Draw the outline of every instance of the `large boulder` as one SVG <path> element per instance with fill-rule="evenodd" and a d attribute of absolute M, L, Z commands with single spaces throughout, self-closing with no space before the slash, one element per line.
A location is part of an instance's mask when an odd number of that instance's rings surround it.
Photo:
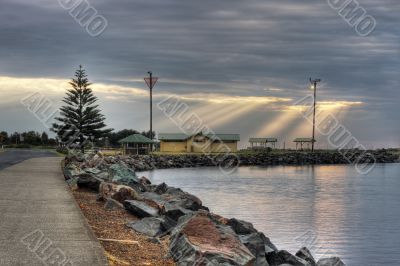
<path fill-rule="evenodd" d="M 180 217 L 191 213 L 193 211 L 180 207 L 179 205 L 171 203 L 166 203 L 163 207 L 162 209 L 162 213 L 167 217 L 175 221 L 178 221 Z"/>
<path fill-rule="evenodd" d="M 170 187 L 164 183 L 161 183 L 153 188 L 152 197 L 156 198 L 163 201 L 164 203 L 167 202 L 188 210 L 195 211 L 203 209 L 208 211 L 209 209 L 202 205 L 202 201 L 197 197 L 182 190 L 180 188 Z M 158 197 L 154 195 L 160 195 Z"/>
<path fill-rule="evenodd" d="M 147 185 L 151 185 L 151 181 L 147 178 L 144 176 L 143 176 L 139 178 L 139 181 L 141 184 L 146 186 Z"/>
<path fill-rule="evenodd" d="M 179 205 L 184 208 L 192 211 L 196 211 L 202 209 L 209 211 L 210 210 L 206 207 L 202 205 L 202 201 L 200 199 L 193 195 L 185 192 L 186 193 L 181 194 L 179 198 Z"/>
<path fill-rule="evenodd" d="M 289 253 L 288 251 L 284 250 L 279 250 L 281 251 L 277 251 L 271 252 L 266 255 L 267 259 L 268 262 L 270 266 L 278 266 L 284 264 L 288 264 L 294 266 L 310 266 L 310 264 L 306 261 L 296 256 Z"/>
<path fill-rule="evenodd" d="M 102 180 L 98 178 L 91 174 L 85 173 L 81 174 L 80 174 L 77 179 L 77 186 L 80 188 L 87 188 L 94 191 L 99 192 L 99 188 L 101 183 L 102 183 Z"/>
<path fill-rule="evenodd" d="M 65 160 L 66 164 L 71 163 L 80 163 L 84 161 L 83 154 L 76 150 L 72 150 L 72 152 L 68 152 L 67 156 L 66 154 Z"/>
<path fill-rule="evenodd" d="M 295 255 L 300 258 L 304 259 L 306 261 L 311 265 L 309 266 L 316 266 L 316 262 L 310 251 L 305 247 L 304 247 L 300 249 Z"/>
<path fill-rule="evenodd" d="M 96 153 L 98 154 L 94 154 L 87 159 L 87 161 L 85 161 L 85 165 L 92 168 L 104 168 L 105 161 L 104 160 L 104 156 L 100 153 Z"/>
<path fill-rule="evenodd" d="M 160 210 L 162 210 L 164 206 L 168 201 L 169 200 L 166 200 L 160 195 L 153 192 L 145 192 L 140 194 L 141 198 L 142 196 L 143 201 L 145 201 L 150 204 L 150 205 L 155 206 Z"/>
<path fill-rule="evenodd" d="M 128 222 L 126 226 L 133 229 L 138 232 L 146 235 L 150 237 L 155 237 L 163 233 L 165 230 L 163 226 L 164 221 L 162 218 L 158 217 L 147 217 L 140 220 Z"/>
<path fill-rule="evenodd" d="M 109 175 L 107 171 L 101 171 L 100 173 L 96 174 L 96 178 L 97 177 L 101 179 L 104 181 L 108 182 L 110 181 L 109 179 Z"/>
<path fill-rule="evenodd" d="M 96 175 L 102 172 L 100 171 L 102 170 L 95 168 L 84 168 L 83 170 L 87 173 L 91 174 Z"/>
<path fill-rule="evenodd" d="M 270 266 L 269 265 L 266 258 L 266 237 L 261 233 L 251 233 L 253 234 L 241 235 L 239 237 L 240 241 L 247 247 L 256 258 L 255 266 L 259 266 Z"/>
<path fill-rule="evenodd" d="M 124 164 L 122 163 L 118 163 L 120 164 L 114 164 L 109 167 L 109 172 L 108 170 L 109 175 L 109 179 L 113 182 L 118 184 L 122 184 L 130 186 L 135 186 L 139 184 L 140 184 L 139 178 L 137 176 L 135 172 Z"/>
<path fill-rule="evenodd" d="M 254 265 L 255 258 L 245 245 L 242 244 L 235 233 L 230 227 L 220 223 L 208 212 L 202 210 L 195 213 L 187 215 L 181 218 L 177 227 L 173 230 L 171 235 L 170 250 L 171 257 L 176 261 L 177 265 L 238 265 L 249 266 Z"/>
<path fill-rule="evenodd" d="M 197 210 L 204 207 L 201 204 L 201 200 L 200 202 L 196 200 L 198 198 L 192 198 L 190 194 L 184 193 L 180 195 L 162 194 L 161 195 L 154 192 L 145 192 L 140 194 L 142 200 L 146 202 L 150 205 L 158 208 L 161 212 L 163 214 L 176 221 L 182 216 L 187 214 L 193 211 L 193 210 Z"/>
<path fill-rule="evenodd" d="M 110 211 L 113 210 L 123 210 L 124 208 L 123 204 L 122 204 L 119 202 L 113 199 L 109 198 L 107 198 L 105 203 L 104 206 L 105 209 Z"/>
<path fill-rule="evenodd" d="M 345 266 L 345 265 L 341 259 L 337 257 L 332 257 L 330 258 L 324 258 L 319 260 L 317 264 L 317 266 Z"/>
<path fill-rule="evenodd" d="M 165 193 L 162 195 L 164 199 L 181 207 L 192 211 L 197 211 L 202 209 L 208 211 L 208 208 L 202 205 L 202 201 L 198 198 L 195 196 L 180 189 L 181 188 L 168 187 Z"/>
<path fill-rule="evenodd" d="M 250 222 L 242 221 L 244 220 L 239 220 L 235 218 L 231 218 L 233 219 L 229 219 L 227 224 L 232 228 L 235 232 L 236 233 L 240 235 L 244 235 L 249 234 L 256 233 L 257 231 Z"/>
<path fill-rule="evenodd" d="M 178 222 L 166 216 L 162 216 L 163 220 L 162 225 L 164 230 L 165 230 L 164 234 L 168 234 L 169 233 L 176 227 L 177 223 Z"/>
<path fill-rule="evenodd" d="M 140 195 L 132 188 L 128 186 L 123 185 L 119 185 L 111 183 L 102 182 L 100 185 L 99 189 L 100 197 L 104 199 L 111 198 L 121 203 L 123 203 L 127 200 L 136 200 L 141 199 Z"/>
<path fill-rule="evenodd" d="M 168 187 L 166 183 L 162 183 L 158 185 L 157 185 L 154 190 L 154 192 L 160 195 L 166 193 L 166 192 L 168 188 Z"/>
<path fill-rule="evenodd" d="M 77 177 L 78 176 L 84 172 L 76 165 L 72 163 L 70 163 L 64 166 L 63 173 L 66 180 L 73 179 Z"/>
<path fill-rule="evenodd" d="M 124 203 L 124 208 L 134 215 L 139 218 L 150 217 L 155 217 L 159 216 L 159 210 L 149 205 L 144 202 L 133 200 L 126 200 Z"/>
<path fill-rule="evenodd" d="M 109 181 L 109 176 L 108 171 L 99 169 L 97 168 L 83 168 L 82 170 L 86 173 L 88 173 L 94 175 L 98 178 L 102 179 L 104 181 Z"/>

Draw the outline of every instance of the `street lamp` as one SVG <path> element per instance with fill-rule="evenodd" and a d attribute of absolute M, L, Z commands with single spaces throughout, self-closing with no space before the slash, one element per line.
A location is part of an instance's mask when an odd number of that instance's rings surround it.
<path fill-rule="evenodd" d="M 152 109 L 153 111 L 152 104 L 152 90 L 159 78 L 153 77 L 153 73 L 150 71 L 148 71 L 149 76 L 148 78 L 144 78 L 145 81 L 150 90 L 150 139 L 153 140 L 153 136 L 152 121 Z M 152 143 L 150 146 L 151 152 L 153 148 L 153 147 Z"/>
<path fill-rule="evenodd" d="M 313 113 L 313 122 L 312 139 L 312 152 L 314 152 L 315 134 L 315 129 L 316 111 L 316 95 L 317 85 L 320 81 L 321 83 L 321 79 L 314 79 L 310 78 L 310 81 L 313 87 L 314 91 L 314 96 Z"/>
<path fill-rule="evenodd" d="M 147 73 L 149 74 L 150 84 L 149 89 L 150 87 L 150 139 L 153 140 L 152 131 L 153 133 L 152 126 L 152 93 L 153 85 L 152 76 L 152 72 L 150 71 Z"/>

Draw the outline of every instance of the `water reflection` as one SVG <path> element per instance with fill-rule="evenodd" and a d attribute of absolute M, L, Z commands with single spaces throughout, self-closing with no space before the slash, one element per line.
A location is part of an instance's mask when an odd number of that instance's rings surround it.
<path fill-rule="evenodd" d="M 337 255 L 343 258 L 348 265 L 380 265 L 386 264 L 400 265 L 400 253 L 396 250 L 400 245 L 400 226 L 398 222 L 400 215 L 400 194 L 398 190 L 400 183 L 400 164 L 378 165 L 372 172 L 365 176 L 359 175 L 352 166 L 289 166 L 262 168 L 256 167 L 242 167 L 230 176 L 223 176 L 217 168 L 159 170 L 145 173 L 154 183 L 165 182 L 173 186 L 177 186 L 200 197 L 211 210 L 226 217 L 235 217 L 252 222 L 258 230 L 265 232 L 278 247 L 294 252 L 303 245 L 310 247 L 317 256 Z"/>

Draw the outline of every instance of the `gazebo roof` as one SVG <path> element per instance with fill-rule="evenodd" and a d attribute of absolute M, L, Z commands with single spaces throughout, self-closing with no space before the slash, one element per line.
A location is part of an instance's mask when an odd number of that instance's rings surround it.
<path fill-rule="evenodd" d="M 140 134 L 133 134 L 123 139 L 118 141 L 120 143 L 127 143 L 144 144 L 152 144 L 156 143 L 156 142 Z"/>

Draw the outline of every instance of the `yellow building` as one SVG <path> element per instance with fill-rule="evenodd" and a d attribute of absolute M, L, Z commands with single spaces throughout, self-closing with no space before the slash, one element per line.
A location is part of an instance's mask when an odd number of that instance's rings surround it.
<path fill-rule="evenodd" d="M 193 135 L 188 135 L 179 133 L 175 134 L 161 134 L 157 135 L 160 142 L 160 151 L 168 153 L 222 153 L 237 152 L 238 148 L 237 145 L 240 140 L 240 134 L 206 134 L 200 133 Z"/>

